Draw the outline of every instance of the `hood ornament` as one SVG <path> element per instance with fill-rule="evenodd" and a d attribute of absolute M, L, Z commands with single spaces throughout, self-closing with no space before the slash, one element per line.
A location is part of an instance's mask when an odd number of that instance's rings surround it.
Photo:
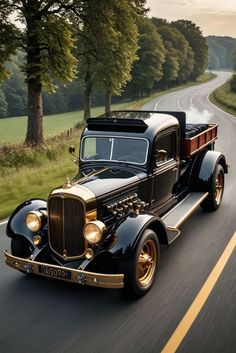
<path fill-rule="evenodd" d="M 67 255 L 67 250 L 65 248 L 63 251 L 63 258 L 66 259 Z"/>
<path fill-rule="evenodd" d="M 67 178 L 63 186 L 64 189 L 67 189 L 72 187 L 72 184 L 69 178 Z"/>

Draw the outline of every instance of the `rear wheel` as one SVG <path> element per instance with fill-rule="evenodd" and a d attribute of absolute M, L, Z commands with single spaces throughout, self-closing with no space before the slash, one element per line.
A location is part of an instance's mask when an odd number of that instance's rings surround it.
<path fill-rule="evenodd" d="M 124 292 L 129 296 L 133 298 L 138 298 L 146 294 L 146 293 L 151 287 L 154 281 L 156 274 L 158 266 L 159 258 L 159 243 L 156 234 L 152 230 L 148 229 L 143 232 L 143 233 L 137 246 L 136 249 L 129 259 L 123 264 L 124 280 Z"/>
<path fill-rule="evenodd" d="M 213 211 L 217 210 L 220 206 L 224 190 L 224 172 L 223 168 L 219 163 L 215 169 L 214 175 L 210 185 L 209 186 L 209 194 L 206 199 L 202 202 L 201 207 L 206 211 Z"/>

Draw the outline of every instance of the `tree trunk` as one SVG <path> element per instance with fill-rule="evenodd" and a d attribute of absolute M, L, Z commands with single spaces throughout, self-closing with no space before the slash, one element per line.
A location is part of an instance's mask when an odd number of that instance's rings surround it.
<path fill-rule="evenodd" d="M 25 15 L 27 26 L 27 64 L 26 71 L 27 75 L 28 97 L 28 123 L 25 144 L 33 146 L 39 145 L 43 143 L 43 117 L 42 94 L 41 67 L 41 54 L 39 32 L 40 28 L 39 24 L 41 20 L 40 7 L 40 2 L 32 0 L 28 0 L 25 6 Z"/>
<path fill-rule="evenodd" d="M 27 133 L 25 141 L 25 144 L 35 146 L 39 145 L 43 143 L 43 114 L 42 95 L 42 91 L 41 84 L 39 88 L 36 84 L 30 80 L 28 83 L 28 118 Z"/>
<path fill-rule="evenodd" d="M 87 72 L 85 79 L 85 95 L 84 112 L 84 121 L 91 117 L 91 103 L 92 87 L 91 76 L 90 72 Z"/>
<path fill-rule="evenodd" d="M 111 108 L 111 93 L 109 88 L 106 88 L 105 99 L 105 114 L 108 115 L 110 114 Z"/>

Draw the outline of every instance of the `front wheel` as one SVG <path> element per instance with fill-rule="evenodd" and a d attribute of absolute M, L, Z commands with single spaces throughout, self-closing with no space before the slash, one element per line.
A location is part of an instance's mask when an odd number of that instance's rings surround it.
<path fill-rule="evenodd" d="M 206 211 L 213 211 L 217 210 L 220 206 L 223 195 L 224 189 L 224 172 L 223 168 L 219 163 L 216 168 L 210 185 L 209 186 L 209 194 L 206 199 L 202 202 L 201 207 Z"/>
<path fill-rule="evenodd" d="M 151 287 L 154 281 L 156 274 L 158 266 L 160 254 L 159 243 L 156 234 L 152 230 L 148 229 L 143 232 L 134 252 L 127 261 L 123 264 L 124 280 L 124 291 L 128 296 L 133 298 L 137 298 L 141 297 L 147 293 Z"/>

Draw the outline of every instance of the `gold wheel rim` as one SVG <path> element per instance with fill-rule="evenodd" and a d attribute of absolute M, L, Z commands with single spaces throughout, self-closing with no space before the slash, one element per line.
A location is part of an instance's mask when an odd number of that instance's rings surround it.
<path fill-rule="evenodd" d="M 223 192 L 223 174 L 220 172 L 219 172 L 216 179 L 215 190 L 215 200 L 218 206 L 220 204 Z"/>
<path fill-rule="evenodd" d="M 144 287 L 148 285 L 152 280 L 155 273 L 156 266 L 157 262 L 157 253 L 156 246 L 153 240 L 149 238 L 144 244 L 142 248 L 138 258 L 137 271 L 137 278 L 139 282 L 140 285 Z"/>

